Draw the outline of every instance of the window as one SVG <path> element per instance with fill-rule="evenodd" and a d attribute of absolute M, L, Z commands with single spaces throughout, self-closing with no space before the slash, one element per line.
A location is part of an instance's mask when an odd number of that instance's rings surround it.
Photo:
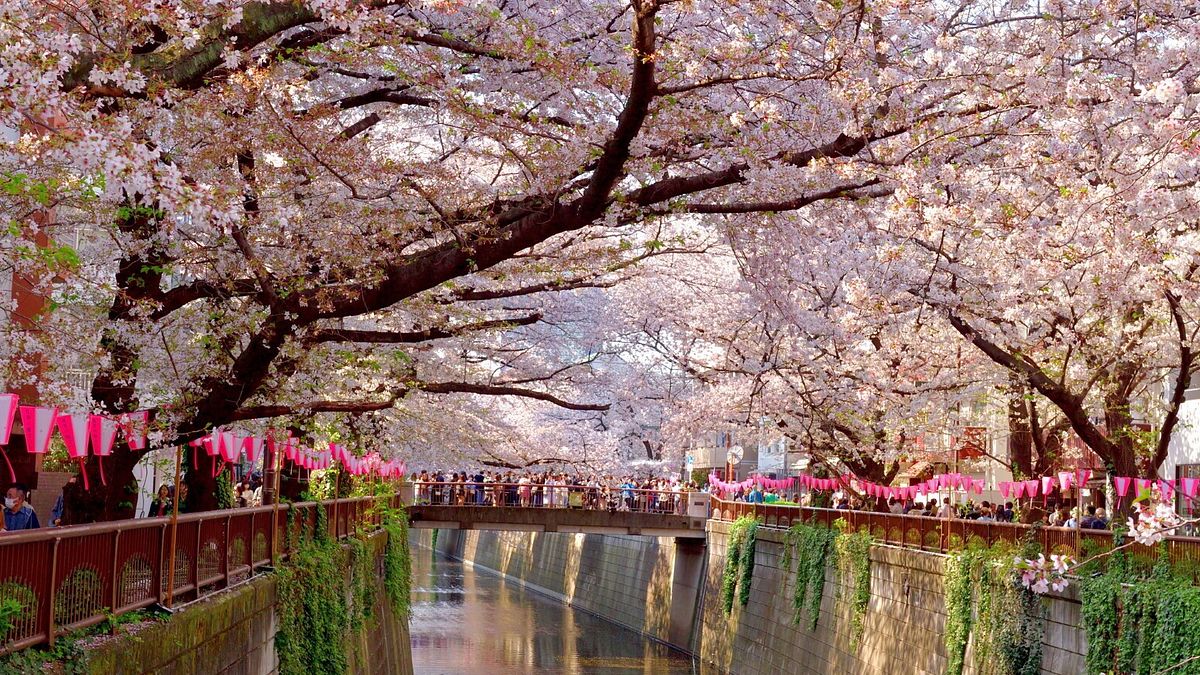
<path fill-rule="evenodd" d="M 1176 508 L 1177 513 L 1181 515 L 1188 516 L 1200 510 L 1200 506 L 1185 496 L 1182 490 L 1182 478 L 1200 478 L 1200 464 L 1182 464 L 1176 466 L 1176 484 L 1178 488 L 1175 492 Z"/>

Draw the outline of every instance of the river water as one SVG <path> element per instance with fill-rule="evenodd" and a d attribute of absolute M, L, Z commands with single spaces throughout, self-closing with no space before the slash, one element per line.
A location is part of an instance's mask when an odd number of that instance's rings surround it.
<path fill-rule="evenodd" d="M 410 627 L 415 675 L 457 675 L 558 674 L 581 675 L 690 675 L 698 672 L 690 657 L 622 627 L 570 607 L 529 590 L 512 581 L 441 556 L 427 549 L 414 548 L 412 608 Z"/>

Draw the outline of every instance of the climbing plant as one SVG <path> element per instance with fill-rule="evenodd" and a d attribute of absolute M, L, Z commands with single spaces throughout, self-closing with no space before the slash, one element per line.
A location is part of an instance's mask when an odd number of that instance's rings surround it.
<path fill-rule="evenodd" d="M 280 675 L 343 675 L 348 671 L 347 636 L 364 628 L 374 606 L 374 572 L 369 547 L 361 540 L 352 537 L 345 547 L 329 534 L 325 509 L 318 506 L 311 538 L 301 536 L 295 551 L 279 569 L 277 583 L 279 624 L 275 639 Z"/>
<path fill-rule="evenodd" d="M 217 508 L 222 509 L 229 509 L 235 506 L 234 494 L 229 471 L 222 471 L 217 477 L 215 488 L 215 496 Z"/>
<path fill-rule="evenodd" d="M 978 566 L 978 552 L 974 550 L 969 551 L 959 550 L 951 553 L 946 560 L 944 570 L 944 599 L 947 616 L 944 637 L 948 661 L 947 671 L 948 675 L 960 675 L 963 671 L 965 652 L 971 629 L 973 619 L 972 608 L 973 590 L 971 580 L 972 570 Z"/>
<path fill-rule="evenodd" d="M 22 609 L 22 604 L 15 598 L 7 597 L 0 600 L 0 644 L 3 644 L 6 636 L 14 624 L 14 617 L 19 616 Z"/>
<path fill-rule="evenodd" d="M 836 567 L 839 573 L 839 587 L 845 585 L 848 576 L 853 587 L 853 593 L 850 599 L 851 609 L 851 629 L 850 638 L 852 647 L 856 650 L 860 643 L 864 629 L 865 615 L 869 605 L 870 595 L 870 550 L 872 543 L 872 536 L 867 532 L 849 532 L 842 528 L 833 540 L 836 553 Z"/>
<path fill-rule="evenodd" d="M 809 630 L 815 630 L 819 617 L 825 582 L 825 570 L 832 550 L 833 532 L 827 528 L 811 524 L 797 523 L 790 528 L 785 538 L 784 569 L 790 572 L 793 559 L 795 560 L 795 585 L 793 599 L 793 624 L 797 625 L 801 622 L 803 613 L 807 613 Z"/>
<path fill-rule="evenodd" d="M 388 507 L 385 501 L 381 501 L 383 527 L 387 534 L 387 541 L 384 553 L 384 584 L 387 596 L 394 612 L 399 616 L 407 619 L 409 613 L 411 589 L 411 554 L 409 542 L 408 519 L 403 507 L 395 508 Z"/>
<path fill-rule="evenodd" d="M 1159 572 L 1147 577 L 1135 576 L 1134 572 L 1143 568 L 1135 564 L 1125 569 L 1110 566 L 1105 575 L 1082 582 L 1082 622 L 1088 638 L 1087 672 L 1093 674 L 1115 672 L 1143 675 L 1169 672 L 1173 674 L 1196 675 L 1200 672 L 1200 660 L 1190 660 L 1200 653 L 1200 590 L 1187 578 Z"/>
<path fill-rule="evenodd" d="M 752 520 L 747 527 L 740 553 L 739 570 L 740 574 L 738 590 L 738 601 L 740 605 L 746 606 L 750 599 L 752 579 L 755 563 L 756 538 L 758 525 L 758 520 Z"/>
<path fill-rule="evenodd" d="M 1088 639 L 1088 646 L 1085 664 L 1088 673 L 1096 674 L 1110 672 L 1114 667 L 1118 644 L 1118 624 L 1117 603 L 1121 592 L 1120 573 L 1114 569 L 1100 576 L 1083 580 L 1080 585 L 1081 599 L 1081 620 Z"/>
<path fill-rule="evenodd" d="M 749 516 L 743 516 L 732 523 L 728 536 L 728 547 L 725 568 L 723 572 L 721 589 L 723 610 L 727 615 L 732 613 L 735 597 L 743 606 L 748 603 L 754 563 L 754 544 L 758 520 Z M 742 592 L 737 594 L 739 579 L 742 585 Z M 745 553 L 748 548 L 748 557 Z"/>
<path fill-rule="evenodd" d="M 1045 629 L 1044 607 L 1040 598 L 1019 583 L 1014 564 L 1022 551 L 1015 545 L 1001 542 L 990 548 L 973 546 L 955 551 L 945 560 L 944 593 L 947 616 L 945 634 L 948 663 L 947 673 L 957 675 L 963 671 L 966 647 L 971 634 L 975 636 L 975 665 L 977 670 L 1005 675 L 1035 675 L 1041 671 L 1043 634 Z"/>

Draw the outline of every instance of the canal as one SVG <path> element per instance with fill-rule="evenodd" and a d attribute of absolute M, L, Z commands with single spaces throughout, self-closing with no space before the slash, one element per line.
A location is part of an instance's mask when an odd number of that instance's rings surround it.
<path fill-rule="evenodd" d="M 410 625 L 415 675 L 510 674 L 618 675 L 684 675 L 700 672 L 688 655 L 647 639 L 632 631 L 570 607 L 525 588 L 515 582 L 444 557 L 427 549 L 413 548 L 412 611 Z"/>

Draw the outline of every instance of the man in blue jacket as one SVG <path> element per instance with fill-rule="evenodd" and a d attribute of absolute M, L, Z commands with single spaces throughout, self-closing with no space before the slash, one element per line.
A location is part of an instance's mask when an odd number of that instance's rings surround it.
<path fill-rule="evenodd" d="M 4 515 L 4 526 L 2 531 L 15 531 L 40 528 L 37 516 L 32 507 L 26 503 L 28 491 L 24 485 L 18 483 L 10 487 L 6 493 Z"/>

